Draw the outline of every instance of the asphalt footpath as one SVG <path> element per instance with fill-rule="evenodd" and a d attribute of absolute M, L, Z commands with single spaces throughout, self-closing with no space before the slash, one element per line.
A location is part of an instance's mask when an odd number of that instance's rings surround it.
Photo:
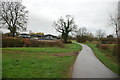
<path fill-rule="evenodd" d="M 74 64 L 72 78 L 118 78 L 118 75 L 113 72 L 109 69 L 101 62 L 100 62 L 94 54 L 91 48 L 86 45 L 82 44 L 80 44 L 82 47 L 82 49 L 79 54 L 77 58 L 76 59 L 75 63 Z"/>

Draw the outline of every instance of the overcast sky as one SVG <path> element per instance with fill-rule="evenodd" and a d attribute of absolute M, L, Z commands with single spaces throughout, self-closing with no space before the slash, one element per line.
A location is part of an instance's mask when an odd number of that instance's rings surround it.
<path fill-rule="evenodd" d="M 79 27 L 85 27 L 89 30 L 88 31 L 95 33 L 97 31 L 95 30 L 101 29 L 105 30 L 107 34 L 112 34 L 115 32 L 109 27 L 109 16 L 112 15 L 117 12 L 117 2 L 120 0 L 21 0 L 23 1 L 23 5 L 27 7 L 28 12 L 29 10 L 29 15 L 28 28 L 27 26 L 28 31 L 31 30 L 33 31 L 31 32 L 42 32 L 46 34 L 49 34 L 58 35 L 59 33 L 55 31 L 55 30 L 52 26 L 54 20 L 56 20 L 61 16 L 65 16 L 66 14 L 73 15 L 76 23 L 78 26 Z"/>

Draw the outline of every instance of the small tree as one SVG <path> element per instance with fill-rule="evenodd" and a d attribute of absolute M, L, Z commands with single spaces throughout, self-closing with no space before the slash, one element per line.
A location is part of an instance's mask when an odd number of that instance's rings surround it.
<path fill-rule="evenodd" d="M 81 42 L 82 43 L 87 41 L 88 40 L 88 36 L 81 36 L 77 35 L 76 37 L 76 41 L 79 42 Z"/>
<path fill-rule="evenodd" d="M 14 34 L 18 32 L 16 31 L 25 30 L 26 30 L 26 24 L 28 19 L 26 18 L 28 17 L 27 14 L 29 12 L 24 9 L 27 8 L 20 3 L 22 2 L 11 2 L 13 1 L 7 2 L 1 2 L 0 0 L 0 23 L 1 27 L 0 28 L 4 28 L 10 30 L 10 33 L 13 35 L 10 35 L 14 37 L 16 35 Z"/>
<path fill-rule="evenodd" d="M 103 38 L 106 34 L 105 31 L 104 31 L 100 29 L 98 31 L 97 29 L 96 35 L 98 38 L 99 39 Z"/>
<path fill-rule="evenodd" d="M 118 42 L 117 47 L 113 47 L 117 49 L 114 49 L 118 51 L 116 51 L 119 57 L 120 55 L 120 2 L 117 4 L 119 4 L 118 7 L 118 15 L 112 16 L 110 16 L 110 25 L 112 25 L 112 26 L 115 30 L 117 38 L 117 44 Z M 120 63 L 120 60 L 117 61 Z"/>
<path fill-rule="evenodd" d="M 65 18 L 62 17 L 56 21 L 54 21 L 53 26 L 56 30 L 57 31 L 61 33 L 62 34 L 62 38 L 63 38 L 65 43 L 67 43 L 69 33 L 75 31 L 76 29 L 76 25 L 74 19 L 71 15 L 66 15 Z"/>
<path fill-rule="evenodd" d="M 82 36 L 88 35 L 87 34 L 87 29 L 85 27 L 79 28 L 78 32 L 77 30 L 76 33 L 77 31 L 77 35 Z"/>
<path fill-rule="evenodd" d="M 115 30 L 117 38 L 120 38 L 120 26 L 119 25 L 120 21 L 120 17 L 116 16 L 115 17 L 111 16 L 110 17 L 110 24 Z"/>
<path fill-rule="evenodd" d="M 87 34 L 88 38 L 89 43 L 90 42 L 94 40 L 95 39 L 93 33 L 91 33 L 91 32 Z"/>
<path fill-rule="evenodd" d="M 85 27 L 79 28 L 78 32 L 77 30 L 76 32 L 76 38 L 77 42 L 86 42 L 88 39 L 88 33 L 86 28 Z"/>

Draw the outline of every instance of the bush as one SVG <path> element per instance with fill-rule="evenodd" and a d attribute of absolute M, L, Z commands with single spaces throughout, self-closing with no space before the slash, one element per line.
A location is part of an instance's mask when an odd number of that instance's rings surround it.
<path fill-rule="evenodd" d="M 63 39 L 59 40 L 66 44 L 72 43 L 72 41 L 71 40 L 67 40 L 67 43 L 66 41 L 65 43 Z"/>
<path fill-rule="evenodd" d="M 29 47 L 31 44 L 30 39 L 26 38 L 23 38 L 24 47 Z"/>
<path fill-rule="evenodd" d="M 76 36 L 76 41 L 82 43 L 86 42 L 88 40 L 88 36 L 78 36 L 80 35 Z"/>
<path fill-rule="evenodd" d="M 56 45 L 58 47 L 64 47 L 64 45 L 62 41 L 57 41 L 53 44 Z M 71 43 L 72 43 L 72 42 L 71 41 Z"/>
<path fill-rule="evenodd" d="M 22 38 L 10 37 L 6 37 L 2 38 L 2 47 L 55 47 L 53 46 L 58 47 L 64 47 L 64 43 L 63 45 L 62 41 L 56 40 L 39 40 L 41 41 L 35 40 L 31 40 L 26 38 Z"/>
<path fill-rule="evenodd" d="M 92 41 L 93 44 L 98 44 L 98 41 Z"/>
<path fill-rule="evenodd" d="M 103 44 L 99 47 L 103 50 L 108 50 L 109 48 L 109 46 L 105 44 Z"/>
<path fill-rule="evenodd" d="M 72 41 L 70 40 L 68 40 L 67 43 L 68 44 L 72 43 Z"/>
<path fill-rule="evenodd" d="M 46 40 L 42 41 L 43 40 L 39 41 L 35 40 L 30 40 L 30 43 L 31 41 L 30 47 L 47 47 L 45 46 L 52 47 L 54 46 L 59 47 L 64 47 L 64 43 L 63 45 L 62 41 L 56 41 L 58 40 L 54 41 L 44 41 Z"/>
<path fill-rule="evenodd" d="M 118 45 L 115 45 L 113 48 L 112 56 L 113 54 L 113 56 L 117 56 L 118 54 Z"/>
<path fill-rule="evenodd" d="M 102 38 L 101 41 L 101 43 L 106 44 L 114 44 L 116 42 L 115 39 L 116 38 Z"/>
<path fill-rule="evenodd" d="M 16 38 L 10 37 L 6 37 L 2 38 L 2 47 L 22 47 L 24 44 L 21 38 L 18 38 L 14 37 Z"/>
<path fill-rule="evenodd" d="M 99 42 L 97 42 L 96 47 L 99 48 L 101 47 L 99 46 L 103 45 Z"/>

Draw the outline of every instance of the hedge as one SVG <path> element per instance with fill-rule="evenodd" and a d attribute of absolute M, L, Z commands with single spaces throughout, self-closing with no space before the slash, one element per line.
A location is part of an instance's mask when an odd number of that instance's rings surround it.
<path fill-rule="evenodd" d="M 47 47 L 45 46 L 51 47 L 55 47 L 53 46 L 60 47 L 64 47 L 64 43 L 63 45 L 62 41 L 58 40 L 35 40 L 24 38 L 20 38 L 14 37 L 16 38 L 12 37 L 3 37 L 2 40 L 2 47 Z"/>

